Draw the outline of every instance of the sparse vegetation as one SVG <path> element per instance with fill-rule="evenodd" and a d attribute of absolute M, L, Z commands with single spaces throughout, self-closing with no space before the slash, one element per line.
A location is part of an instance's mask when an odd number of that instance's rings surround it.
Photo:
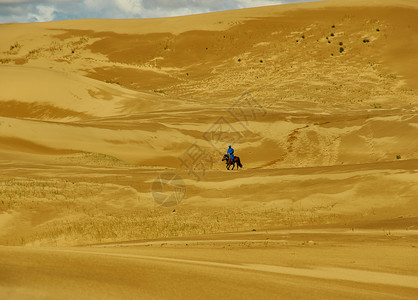
<path fill-rule="evenodd" d="M 13 55 L 18 53 L 22 47 L 22 45 L 20 43 L 16 42 L 14 44 L 10 45 L 10 48 L 8 54 L 12 54 Z"/>
<path fill-rule="evenodd" d="M 155 93 L 163 95 L 167 95 L 167 93 L 165 91 L 161 90 L 153 90 L 154 92 Z"/>
<path fill-rule="evenodd" d="M 48 49 L 45 49 L 48 51 L 52 53 L 55 53 L 57 51 L 62 51 L 63 47 L 62 44 L 61 44 L 56 41 L 52 41 Z"/>
<path fill-rule="evenodd" d="M 335 25 L 332 25 L 331 28 L 335 28 Z"/>
<path fill-rule="evenodd" d="M 261 209 L 232 207 L 219 209 L 204 210 L 179 207 L 175 209 L 175 213 L 171 210 L 142 207 L 138 197 L 137 190 L 128 186 L 116 184 L 86 182 L 61 179 L 43 180 L 20 178 L 0 181 L 0 212 L 12 210 L 26 212 L 36 215 L 37 211 L 48 211 L 53 210 L 55 217 L 36 225 L 28 234 L 9 239 L 8 243 L 12 245 L 68 245 L 148 239 L 162 238 L 247 230 L 268 228 L 272 223 L 283 226 L 288 226 L 308 224 L 317 224 L 334 221 L 335 215 L 323 215 L 324 210 L 331 211 L 333 204 L 306 209 Z M 129 207 L 125 206 L 127 201 L 131 203 Z"/>
<path fill-rule="evenodd" d="M 29 51 L 28 55 L 27 53 L 27 58 L 35 58 L 41 53 L 41 49 L 36 49 Z"/>
<path fill-rule="evenodd" d="M 399 159 L 397 160 L 401 159 L 401 155 L 396 155 L 396 159 Z"/>
<path fill-rule="evenodd" d="M 105 80 L 106 83 L 114 84 L 121 85 L 119 82 L 112 80 Z"/>
<path fill-rule="evenodd" d="M 342 46 L 343 44 L 343 42 L 339 42 L 339 45 Z"/>
<path fill-rule="evenodd" d="M 375 30 L 378 32 L 381 30 L 378 28 Z"/>
<path fill-rule="evenodd" d="M 241 60 L 242 59 L 238 58 L 238 62 L 241 62 Z"/>
<path fill-rule="evenodd" d="M 334 37 L 334 33 L 331 33 L 330 36 L 333 37 Z"/>
<path fill-rule="evenodd" d="M 344 52 L 344 48 L 342 47 L 340 47 L 339 50 L 340 53 Z"/>
<path fill-rule="evenodd" d="M 364 38 L 363 43 L 368 43 L 371 42 L 367 39 L 365 39 Z"/>
<path fill-rule="evenodd" d="M 263 63 L 263 60 L 258 61 L 261 63 Z"/>

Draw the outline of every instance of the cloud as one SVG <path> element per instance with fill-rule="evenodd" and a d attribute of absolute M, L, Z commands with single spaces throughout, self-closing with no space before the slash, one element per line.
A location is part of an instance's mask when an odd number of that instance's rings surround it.
<path fill-rule="evenodd" d="M 134 16 L 140 16 L 142 11 L 143 11 L 142 1 L 140 0 L 116 0 L 116 2 L 119 8 L 129 16 L 129 15 Z"/>
<path fill-rule="evenodd" d="M 300 2 L 305 0 L 230 0 L 228 1 L 222 0 L 116 0 L 17 0 L 0 0 L 0 23 L 17 22 L 38 22 L 73 19 L 100 18 L 143 18 L 166 17 L 226 10 L 259 6 L 281 4 L 295 2 Z"/>
<path fill-rule="evenodd" d="M 28 13 L 28 18 L 29 22 L 45 22 L 54 20 L 55 16 L 56 10 L 54 7 L 45 5 L 37 5 L 36 8 L 37 12 L 35 13 Z"/>
<path fill-rule="evenodd" d="M 81 0 L 40 0 L 42 1 L 38 0 L 0 0 L 0 4 L 9 4 L 28 3 L 41 4 L 48 3 L 52 3 L 69 2 L 76 2 Z"/>
<path fill-rule="evenodd" d="M 283 1 L 265 0 L 237 0 L 238 8 L 245 8 L 257 6 L 265 6 L 274 5 L 283 4 L 287 1 Z"/>

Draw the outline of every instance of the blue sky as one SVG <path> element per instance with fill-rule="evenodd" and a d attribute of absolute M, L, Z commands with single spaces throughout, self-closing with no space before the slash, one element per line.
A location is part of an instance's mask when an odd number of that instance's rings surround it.
<path fill-rule="evenodd" d="M 0 0 L 0 23 L 23 22 L 40 22 L 62 20 L 92 18 L 147 18 L 176 16 L 242 8 L 271 5 L 300 2 L 306 2 L 306 0 L 70 0 Z"/>

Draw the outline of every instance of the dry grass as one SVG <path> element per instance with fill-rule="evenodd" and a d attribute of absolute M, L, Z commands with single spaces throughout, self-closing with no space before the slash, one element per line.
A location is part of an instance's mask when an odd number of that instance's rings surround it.
<path fill-rule="evenodd" d="M 229 208 L 219 211 L 210 211 L 179 209 L 174 213 L 170 210 L 158 208 L 142 208 L 121 212 L 108 212 L 102 211 L 95 214 L 81 214 L 50 221 L 36 228 L 36 234 L 25 240 L 26 244 L 41 245 L 68 245 L 140 240 L 177 237 L 216 233 L 256 230 L 264 230 L 272 227 L 284 227 L 311 224 L 320 224 L 329 223 L 335 220 L 335 216 L 324 216 L 312 210 L 308 211 L 277 210 L 255 212 L 250 210 L 244 210 L 236 208 Z"/>
<path fill-rule="evenodd" d="M 106 184 L 86 182 L 73 182 L 65 180 L 39 180 L 20 178 L 0 182 L 0 212 L 18 212 L 36 218 L 42 215 L 43 221 L 30 229 L 25 235 L 10 237 L 3 243 L 15 244 L 53 246 L 85 244 L 189 236 L 214 233 L 259 230 L 275 227 L 286 227 L 307 224 L 323 224 L 335 221 L 336 216 L 332 214 L 323 214 L 324 208 L 320 207 L 308 210 L 298 209 L 267 209 L 228 207 L 219 209 L 211 208 L 204 209 L 188 207 L 184 205 L 177 206 L 174 213 L 172 208 L 165 208 L 157 206 L 149 207 L 143 206 L 133 191 L 125 197 L 113 198 L 121 193 L 127 187 Z M 129 199 L 137 206 L 125 207 L 123 202 Z"/>

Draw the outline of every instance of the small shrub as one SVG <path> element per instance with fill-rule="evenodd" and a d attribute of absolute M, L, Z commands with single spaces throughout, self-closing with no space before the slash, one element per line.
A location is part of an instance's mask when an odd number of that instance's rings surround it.
<path fill-rule="evenodd" d="M 35 58 L 41 53 L 41 49 L 36 49 L 29 51 L 28 55 L 27 53 L 27 58 Z"/>
<path fill-rule="evenodd" d="M 331 57 L 332 56 L 335 54 L 331 53 Z"/>
<path fill-rule="evenodd" d="M 368 43 L 371 42 L 367 39 L 365 39 L 364 38 L 363 43 Z"/>
<path fill-rule="evenodd" d="M 331 43 L 329 40 L 328 43 Z"/>
<path fill-rule="evenodd" d="M 10 54 L 14 55 L 18 53 L 22 47 L 22 45 L 21 45 L 17 42 L 13 43 L 15 44 L 10 45 L 10 51 L 9 49 L 8 54 Z"/>
<path fill-rule="evenodd" d="M 330 26 L 333 28 L 335 28 L 335 25 Z"/>
<path fill-rule="evenodd" d="M 305 37 L 304 35 L 301 36 L 303 40 Z"/>
<path fill-rule="evenodd" d="M 154 90 L 154 93 L 165 95 L 167 95 L 167 93 L 165 91 L 161 90 Z"/>
<path fill-rule="evenodd" d="M 296 40 L 296 44 L 297 43 L 300 41 Z"/>
<path fill-rule="evenodd" d="M 401 159 L 401 155 L 396 155 L 396 159 L 399 159 L 397 160 Z"/>
<path fill-rule="evenodd" d="M 343 42 L 339 42 L 339 45 L 342 46 L 343 44 Z"/>
<path fill-rule="evenodd" d="M 258 61 L 261 63 L 263 63 L 263 60 Z"/>
<path fill-rule="evenodd" d="M 106 83 L 113 84 L 121 85 L 120 82 L 112 80 L 105 80 Z"/>
<path fill-rule="evenodd" d="M 375 30 L 378 32 L 381 30 L 378 28 Z"/>
<path fill-rule="evenodd" d="M 238 62 L 241 62 L 241 59 L 239 57 Z"/>
<path fill-rule="evenodd" d="M 14 43 L 14 44 L 10 46 L 10 51 L 20 49 L 22 46 L 17 42 Z"/>
<path fill-rule="evenodd" d="M 334 33 L 331 33 L 330 36 L 334 37 Z"/>
<path fill-rule="evenodd" d="M 344 48 L 342 47 L 340 47 L 339 51 L 341 54 L 344 50 Z"/>

